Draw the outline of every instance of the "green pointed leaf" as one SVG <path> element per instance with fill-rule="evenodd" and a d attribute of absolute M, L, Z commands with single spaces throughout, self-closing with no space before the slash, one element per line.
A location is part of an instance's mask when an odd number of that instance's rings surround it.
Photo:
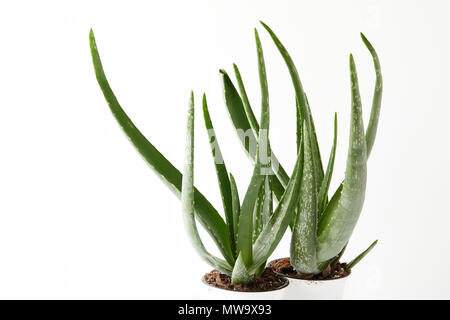
<path fill-rule="evenodd" d="M 302 274 L 315 274 L 320 273 L 317 262 L 317 231 L 318 209 L 318 201 L 316 189 L 316 178 L 314 170 L 313 158 L 311 144 L 308 130 L 306 128 L 306 121 L 303 127 L 304 160 L 302 178 L 300 190 L 299 208 L 292 234 L 290 252 L 290 260 L 292 265 L 296 271 Z"/>
<path fill-rule="evenodd" d="M 92 29 L 90 32 L 90 45 L 93 63 L 97 80 L 111 111 L 121 127 L 132 143 L 153 170 L 179 198 L 181 195 L 181 188 L 182 176 L 179 170 L 174 167 L 144 136 L 133 123 L 124 111 L 117 100 L 106 78 L 100 58 Z M 230 241 L 227 228 L 223 220 L 217 211 L 203 195 L 196 188 L 194 192 L 195 202 L 195 210 L 199 220 L 202 225 L 211 236 L 219 249 L 229 263 L 234 261 L 232 253 Z"/>
<path fill-rule="evenodd" d="M 256 201 L 253 213 L 253 232 L 252 243 L 254 243 L 259 235 L 263 227 L 262 214 L 264 203 L 264 196 L 265 192 L 264 187 L 264 183 L 262 183 L 259 191 L 257 200 Z"/>
<path fill-rule="evenodd" d="M 243 105 L 248 122 L 254 133 L 255 137 L 257 137 L 259 133 L 259 124 L 255 116 L 250 104 L 240 72 L 236 64 L 233 64 L 234 69 L 236 78 L 238 85 L 242 98 Z M 272 178 L 273 182 L 271 183 L 276 187 L 275 193 L 278 199 L 281 198 L 283 191 L 289 180 L 289 177 L 273 152 L 272 154 L 272 162 L 277 165 L 277 169 L 275 173 L 276 177 Z"/>
<path fill-rule="evenodd" d="M 267 224 L 264 227 L 253 247 L 253 262 L 252 269 L 258 267 L 267 260 L 277 246 L 288 226 L 298 202 L 300 194 L 300 188 L 303 165 L 303 146 L 299 151 L 294 169 L 285 192 L 282 197 L 278 205 Z"/>
<path fill-rule="evenodd" d="M 370 155 L 376 136 L 379 118 L 381 106 L 383 85 L 381 69 L 377 53 L 365 36 L 361 32 L 361 37 L 364 43 L 372 55 L 374 66 L 376 73 L 376 81 L 373 98 L 371 112 L 369 122 L 367 127 L 366 136 L 367 154 L 367 158 Z"/>
<path fill-rule="evenodd" d="M 236 79 L 242 99 L 243 104 L 247 119 L 256 137 L 259 133 L 259 124 L 254 114 L 250 104 L 240 72 L 236 64 L 233 64 Z"/>
<path fill-rule="evenodd" d="M 297 153 L 298 153 L 301 147 L 302 138 L 303 134 L 302 127 L 303 121 L 301 113 L 299 107 L 297 99 L 296 100 L 296 137 Z M 291 219 L 290 225 L 290 229 L 293 230 L 297 214 L 300 210 L 300 203 L 299 203 Z"/>
<path fill-rule="evenodd" d="M 264 180 L 262 175 L 260 173 L 260 166 L 256 165 L 254 169 L 253 175 L 244 198 L 240 213 L 239 223 L 236 243 L 237 251 L 242 254 L 242 258 L 247 267 L 250 265 L 252 260 L 252 238 L 254 226 L 253 225 L 253 217 L 254 209 L 257 203 L 259 191 Z"/>
<path fill-rule="evenodd" d="M 365 194 L 367 174 L 367 167 L 366 163 L 367 159 L 366 145 L 362 115 L 362 109 L 357 76 L 356 69 L 352 55 L 350 55 L 350 67 L 352 94 L 352 103 L 350 133 L 350 138 L 345 177 L 342 189 L 335 198 L 335 202 L 331 201 L 323 215 L 319 225 L 318 235 L 319 243 L 318 258 L 320 262 L 330 259 L 337 255 L 347 243 L 352 233 L 361 212 L 364 200 Z"/>
<path fill-rule="evenodd" d="M 328 196 L 328 192 L 331 181 L 334 165 L 336 151 L 337 139 L 337 115 L 335 112 L 334 125 L 334 135 L 332 148 L 330 154 L 328 163 L 326 173 L 323 180 L 319 190 L 319 216 L 322 214 L 326 207 L 327 203 Z"/>
<path fill-rule="evenodd" d="M 241 98 L 238 93 L 231 80 L 225 70 L 221 69 L 220 72 L 222 76 L 225 102 L 228 112 L 241 142 L 246 152 L 254 162 L 256 158 L 257 135 L 253 132 L 247 117 Z"/>
<path fill-rule="evenodd" d="M 249 122 L 241 99 L 237 91 L 228 75 L 224 70 L 220 70 L 222 76 L 224 91 L 225 103 L 234 127 L 241 143 L 250 159 L 254 162 L 256 161 L 256 147 L 258 139 L 258 135 L 255 134 Z M 278 200 L 279 200 L 284 192 L 283 184 L 288 182 L 289 179 L 285 171 L 274 154 L 272 154 L 272 163 L 278 165 L 278 170 L 274 170 L 275 175 L 272 186 L 273 191 Z M 259 131 L 259 124 L 258 126 L 258 133 Z"/>
<path fill-rule="evenodd" d="M 376 244 L 377 244 L 378 240 L 376 240 L 363 252 L 354 259 L 349 263 L 347 264 L 345 268 L 346 270 L 350 270 L 367 255 L 373 248 Z"/>
<path fill-rule="evenodd" d="M 315 132 L 314 125 L 312 122 L 312 118 L 307 99 L 296 68 L 294 63 L 288 52 L 284 46 L 272 30 L 264 23 L 260 21 L 262 25 L 268 32 L 283 58 L 290 74 L 291 78 L 294 88 L 299 108 L 303 119 L 306 119 L 308 128 L 310 135 L 310 139 L 313 139 L 315 136 Z M 314 168 L 316 177 L 318 177 L 318 181 L 321 182 L 323 177 L 323 168 L 321 164 L 320 158 L 320 154 L 317 143 L 312 140 L 312 149 L 313 151 L 315 168 Z"/>
<path fill-rule="evenodd" d="M 187 131 L 185 164 L 183 177 L 181 197 L 183 216 L 186 229 L 190 239 L 196 251 L 205 261 L 218 270 L 227 274 L 230 274 L 231 268 L 227 262 L 212 255 L 206 250 L 199 235 L 196 225 L 194 211 L 195 207 L 194 192 L 194 97 L 192 91 L 188 112 Z"/>
<path fill-rule="evenodd" d="M 254 278 L 253 277 L 249 272 L 245 264 L 241 253 L 240 252 L 237 259 L 231 276 L 233 285 L 234 284 L 245 284 L 250 282 Z"/>
<path fill-rule="evenodd" d="M 236 251 L 234 237 L 234 231 L 233 214 L 232 201 L 231 188 L 227 170 L 222 155 L 209 112 L 206 97 L 204 94 L 202 100 L 205 125 L 209 137 L 211 150 L 213 157 L 223 205 L 227 225 L 231 242 L 231 247 L 234 253 Z"/>
<path fill-rule="evenodd" d="M 331 267 L 334 267 L 339 261 L 343 255 L 347 247 L 347 245 L 344 246 L 344 247 L 338 255 L 329 262 L 331 263 L 329 263 Z"/>
<path fill-rule="evenodd" d="M 300 145 L 302 138 L 303 135 L 302 130 L 303 119 L 298 105 L 298 101 L 296 98 L 296 138 L 297 152 L 298 152 L 301 146 Z"/>
<path fill-rule="evenodd" d="M 323 168 L 319 146 L 315 127 L 310 107 L 308 99 L 305 93 L 306 104 L 307 102 L 308 111 L 311 127 L 310 133 L 311 142 L 311 146 L 313 154 L 314 168 L 315 169 L 316 181 L 318 187 L 320 186 L 323 180 L 324 176 Z"/>
<path fill-rule="evenodd" d="M 230 173 L 231 194 L 232 198 L 233 220 L 233 229 L 234 233 L 233 237 L 235 244 L 237 240 L 238 228 L 238 227 L 240 216 L 240 203 L 238 191 L 236 183 L 234 178 L 232 174 Z M 237 249 L 234 253 L 235 256 L 237 256 L 238 252 L 237 253 Z"/>
<path fill-rule="evenodd" d="M 257 31 L 255 29 L 255 36 L 258 60 L 258 66 L 261 90 L 261 126 L 259 131 L 257 148 L 256 153 L 256 161 L 252 178 L 242 205 L 239 226 L 237 246 L 237 250 L 242 256 L 243 261 L 246 266 L 250 266 L 252 262 L 252 250 L 253 238 L 252 240 L 253 231 L 257 226 L 253 225 L 255 209 L 258 210 L 259 203 L 262 202 L 262 197 L 259 197 L 265 176 L 271 173 L 271 153 L 268 135 L 269 131 L 269 121 L 270 123 L 269 110 L 268 89 L 263 52 Z"/>
<path fill-rule="evenodd" d="M 272 181 L 274 177 L 272 176 L 267 176 L 265 177 L 264 186 L 264 196 L 262 212 L 262 226 L 264 226 L 269 220 L 273 213 L 273 207 L 272 186 Z"/>

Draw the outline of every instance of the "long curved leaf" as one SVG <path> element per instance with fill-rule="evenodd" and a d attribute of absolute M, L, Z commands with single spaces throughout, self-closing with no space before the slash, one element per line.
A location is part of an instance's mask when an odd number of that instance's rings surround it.
<path fill-rule="evenodd" d="M 369 121 L 366 132 L 367 158 L 370 155 L 376 136 L 379 118 L 381 106 L 382 97 L 383 83 L 380 64 L 377 53 L 371 44 L 361 32 L 361 37 L 364 43 L 372 55 L 374 66 L 376 73 L 376 81 L 373 98 L 371 112 Z"/>
<path fill-rule="evenodd" d="M 304 161 L 300 192 L 300 196 L 299 205 L 291 239 L 290 254 L 290 260 L 292 265 L 296 271 L 302 274 L 316 274 L 320 272 L 317 262 L 317 231 L 318 209 L 318 202 L 316 182 L 316 177 L 314 173 L 314 168 L 311 144 L 308 130 L 305 128 L 303 131 L 304 157 Z"/>
<path fill-rule="evenodd" d="M 236 183 L 234 178 L 232 174 L 230 172 L 230 177 L 229 177 L 231 188 L 232 203 L 233 217 L 233 232 L 234 232 L 233 237 L 235 244 L 237 240 L 238 228 L 238 227 L 240 216 L 240 203 L 238 191 Z M 235 246 L 234 256 L 235 255 L 237 257 L 238 253 Z"/>
<path fill-rule="evenodd" d="M 375 240 L 367 249 L 360 254 L 354 259 L 351 262 L 347 264 L 345 268 L 346 270 L 350 270 L 366 256 L 373 248 L 376 245 L 378 241 L 379 240 Z"/>
<path fill-rule="evenodd" d="M 376 81 L 369 122 L 365 135 L 367 151 L 367 158 L 369 158 L 375 139 L 378 125 L 381 105 L 383 83 L 381 69 L 378 57 L 376 51 L 364 35 L 361 32 L 361 37 L 364 43 L 370 52 L 372 56 L 376 73 Z M 342 189 L 342 182 L 335 194 L 334 197 L 338 196 Z M 321 220 L 321 215 L 318 219 Z M 331 203 L 328 205 L 332 205 Z"/>
<path fill-rule="evenodd" d="M 252 256 L 253 232 L 255 228 L 254 219 L 255 210 L 258 211 L 259 202 L 263 202 L 263 197 L 258 197 L 262 193 L 261 188 L 263 186 L 265 175 L 271 173 L 271 161 L 270 163 L 271 154 L 268 133 L 269 135 L 269 124 L 270 120 L 269 111 L 269 101 L 267 79 L 262 48 L 258 34 L 255 28 L 255 38 L 257 50 L 259 75 L 261 90 L 261 125 L 258 136 L 258 142 L 256 150 L 256 159 L 252 178 L 246 193 L 241 210 L 238 235 L 237 250 L 242 256 L 243 261 L 247 267 L 251 265 L 252 261 Z"/>
<path fill-rule="evenodd" d="M 253 174 L 242 204 L 240 212 L 239 224 L 238 228 L 236 246 L 238 254 L 240 253 L 246 266 L 250 266 L 252 259 L 252 247 L 253 239 L 252 241 L 253 229 L 253 217 L 254 209 L 257 204 L 258 197 L 264 178 L 260 173 L 261 168 L 257 163 L 254 168 Z"/>
<path fill-rule="evenodd" d="M 301 147 L 299 151 L 294 169 L 286 189 L 278 205 L 270 219 L 261 232 L 253 247 L 253 264 L 252 269 L 257 268 L 268 259 L 277 246 L 288 226 L 298 202 L 300 195 L 300 189 L 303 165 L 303 147 Z"/>
<path fill-rule="evenodd" d="M 234 232 L 233 213 L 232 202 L 231 187 L 226 167 L 219 145 L 211 119 L 207 103 L 206 96 L 204 93 L 202 101 L 205 126 L 208 134 L 217 177 L 223 205 L 227 225 L 231 242 L 231 247 L 234 253 L 236 251 L 234 236 Z"/>
<path fill-rule="evenodd" d="M 350 133 L 350 138 L 345 177 L 342 189 L 338 196 L 337 203 L 328 206 L 323 215 L 319 225 L 318 235 L 319 243 L 318 258 L 320 262 L 330 259 L 337 255 L 347 243 L 352 233 L 361 212 L 365 195 L 367 172 L 367 153 L 362 114 L 362 109 L 357 76 L 356 69 L 352 55 L 350 55 L 350 66 L 352 102 Z"/>
<path fill-rule="evenodd" d="M 311 128 L 310 132 L 311 144 L 313 155 L 314 168 L 318 168 L 319 169 L 315 169 L 317 187 L 318 189 L 323 180 L 324 176 L 323 167 L 320 150 L 318 142 L 316 130 L 311 110 L 308 99 L 306 94 L 305 93 L 305 98 L 307 105 Z"/>
<path fill-rule="evenodd" d="M 257 138 L 259 131 L 259 124 L 255 116 L 250 104 L 240 72 L 236 64 L 233 64 L 233 66 L 240 93 L 241 93 L 243 105 L 248 122 L 254 133 Z M 273 164 L 277 166 L 274 171 L 276 176 L 273 180 L 279 180 L 274 182 L 279 190 L 280 190 L 279 194 L 280 198 L 289 180 L 289 177 L 284 169 L 273 152 L 272 153 L 272 160 Z M 282 188 L 277 185 L 281 184 Z"/>
<path fill-rule="evenodd" d="M 337 115 L 335 112 L 334 123 L 334 135 L 332 148 L 330 154 L 328 163 L 325 175 L 319 190 L 319 215 L 321 215 L 327 204 L 327 200 L 328 192 L 331 181 L 334 165 L 336 151 L 337 139 Z"/>
<path fill-rule="evenodd" d="M 208 263 L 213 267 L 224 273 L 229 274 L 232 272 L 231 268 L 227 262 L 212 255 L 206 250 L 199 235 L 196 225 L 194 211 L 195 207 L 194 192 L 194 97 L 192 91 L 191 93 L 190 102 L 188 111 L 187 128 L 186 149 L 185 162 L 182 183 L 181 201 L 184 221 L 187 232 L 193 246 L 199 255 Z"/>
<path fill-rule="evenodd" d="M 259 124 L 254 114 L 249 101 L 242 78 L 240 71 L 236 64 L 233 64 L 235 75 L 239 90 L 241 95 L 244 108 L 247 118 L 248 121 L 256 137 L 259 133 Z"/>
<path fill-rule="evenodd" d="M 258 138 L 251 126 L 248 119 L 240 96 L 231 80 L 225 70 L 220 70 L 223 82 L 225 103 L 229 114 L 239 139 L 250 159 L 255 163 L 256 157 L 256 147 Z M 274 154 L 272 153 L 272 164 L 278 164 L 278 170 L 274 170 L 275 175 L 273 179 L 272 189 L 278 201 L 281 198 L 284 191 L 283 183 L 288 181 L 288 176 Z"/>
<path fill-rule="evenodd" d="M 309 108 L 308 102 L 296 67 L 293 61 L 288 52 L 277 36 L 275 34 L 264 22 L 260 21 L 262 25 L 268 32 L 283 58 L 290 74 L 291 78 L 294 88 L 299 108 L 303 119 L 306 119 L 307 123 L 307 127 L 309 131 L 311 140 L 315 135 L 315 131 L 314 126 Z M 320 153 L 318 149 L 318 144 L 312 141 L 312 147 L 314 158 L 313 158 L 315 174 L 317 178 L 318 183 L 320 184 L 323 178 L 323 169 L 320 158 Z"/>
<path fill-rule="evenodd" d="M 257 200 L 256 201 L 253 213 L 253 226 L 252 239 L 252 243 L 254 243 L 259 235 L 262 229 L 263 225 L 262 217 L 262 213 L 264 205 L 264 195 L 265 193 L 264 186 L 265 188 L 264 181 L 261 185 Z"/>
<path fill-rule="evenodd" d="M 121 127 L 132 143 L 153 170 L 179 198 L 181 195 L 182 175 L 144 136 L 133 123 L 121 107 L 110 86 L 106 78 L 98 51 L 93 31 L 91 29 L 90 34 L 90 46 L 96 77 L 102 91 L 111 111 Z M 211 236 L 226 260 L 230 263 L 234 262 L 227 228 L 222 218 L 216 210 L 211 204 L 196 188 L 194 192 L 195 202 L 195 210 L 199 220 L 202 225 Z"/>
<path fill-rule="evenodd" d="M 264 186 L 264 201 L 262 211 L 262 225 L 264 226 L 269 220 L 273 212 L 272 180 L 273 176 L 267 176 L 265 177 Z"/>

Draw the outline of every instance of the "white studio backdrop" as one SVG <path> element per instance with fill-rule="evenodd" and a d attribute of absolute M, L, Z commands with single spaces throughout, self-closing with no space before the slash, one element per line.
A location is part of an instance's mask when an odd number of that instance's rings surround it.
<path fill-rule="evenodd" d="M 450 171 L 449 126 L 450 45 L 448 40 L 450 1 L 349 1 L 146 1 L 0 1 L 0 8 L 0 160 L 0 298 L 108 299 L 207 298 L 199 278 L 211 268 L 200 260 L 191 247 L 183 228 L 179 201 L 152 172 L 127 140 L 109 110 L 95 79 L 89 49 L 88 32 L 93 27 L 107 76 L 122 106 L 150 141 L 178 167 L 182 167 L 184 151 L 186 114 L 189 92 L 194 89 L 196 100 L 196 186 L 221 210 L 221 203 L 212 160 L 199 106 L 201 95 L 206 92 L 212 117 L 227 166 L 236 178 L 240 193 L 244 193 L 251 174 L 251 166 L 237 140 L 223 102 L 219 68 L 224 68 L 232 75 L 232 62 L 239 64 L 253 106 L 259 116 L 259 92 L 253 28 L 260 30 L 266 61 L 271 103 L 271 141 L 273 149 L 290 174 L 295 160 L 295 120 L 294 93 L 286 67 L 271 40 L 257 21 L 262 20 L 271 26 L 292 54 L 310 102 L 325 163 L 331 147 L 334 111 L 338 113 L 338 149 L 331 191 L 335 189 L 344 175 L 349 126 L 350 92 L 348 56 L 352 51 L 357 64 L 366 123 L 368 119 L 375 77 L 371 57 L 358 35 L 363 31 L 377 49 L 381 62 L 385 87 L 378 134 L 369 163 L 367 194 L 364 209 L 345 255 L 350 260 L 377 238 L 379 245 L 354 269 L 345 294 L 345 298 L 449 298 L 450 280 L 445 276 L 448 263 L 450 214 L 448 201 Z M 288 232 L 272 258 L 289 255 Z M 213 250 L 213 244 L 203 232 L 205 243 Z"/>

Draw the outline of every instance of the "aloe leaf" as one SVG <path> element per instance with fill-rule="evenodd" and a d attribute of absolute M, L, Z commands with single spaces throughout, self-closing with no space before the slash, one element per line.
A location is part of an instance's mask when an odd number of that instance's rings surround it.
<path fill-rule="evenodd" d="M 277 246 L 288 226 L 298 202 L 300 195 L 300 188 L 303 165 L 303 147 L 301 147 L 299 151 L 294 169 L 286 189 L 278 205 L 267 224 L 264 227 L 261 233 L 253 246 L 253 260 L 254 260 L 252 268 L 258 267 L 267 260 Z"/>
<path fill-rule="evenodd" d="M 306 123 L 304 123 L 303 137 L 304 151 L 304 160 L 302 177 L 300 191 L 299 205 L 291 239 L 290 254 L 291 263 L 295 270 L 302 274 L 315 274 L 320 273 L 317 263 L 317 231 L 318 209 L 318 199 L 316 189 L 316 176 L 315 176 L 311 143 L 308 130 L 306 128 Z"/>
<path fill-rule="evenodd" d="M 241 143 L 250 159 L 254 162 L 256 161 L 256 148 L 258 137 L 254 132 L 249 122 L 240 96 L 225 70 L 220 70 L 222 76 L 224 91 L 225 103 L 234 127 Z M 274 170 L 275 176 L 273 180 L 272 188 L 275 195 L 278 200 L 280 199 L 285 189 L 283 185 L 288 182 L 289 179 L 285 171 L 273 153 L 272 156 L 272 164 L 278 164 L 278 170 Z"/>
<path fill-rule="evenodd" d="M 262 134 L 261 130 L 266 130 L 264 139 L 268 138 L 268 134 L 270 118 L 269 113 L 269 97 L 268 88 L 267 77 L 264 58 L 262 47 L 260 40 L 259 35 L 256 29 L 254 29 L 256 46 L 257 50 L 258 64 L 259 77 L 261 90 L 261 126 L 258 134 L 260 143 L 261 141 L 261 134 Z M 266 160 L 270 161 L 270 158 Z"/>
<path fill-rule="evenodd" d="M 324 176 L 323 167 L 321 157 L 320 150 L 318 142 L 317 135 L 312 115 L 308 99 L 305 93 L 305 99 L 307 104 L 309 117 L 311 126 L 310 134 L 311 140 L 311 146 L 313 154 L 314 168 L 315 168 L 316 180 L 317 186 L 320 186 L 323 180 Z"/>
<path fill-rule="evenodd" d="M 296 138 L 297 152 L 298 152 L 301 146 L 300 144 L 302 140 L 303 133 L 302 132 L 302 127 L 303 121 L 302 116 L 300 110 L 298 106 L 298 101 L 296 98 Z"/>
<path fill-rule="evenodd" d="M 351 81 L 352 103 L 349 147 L 347 159 L 346 171 L 342 189 L 335 198 L 335 201 L 332 200 L 326 209 L 319 224 L 318 236 L 319 242 L 318 258 L 320 262 L 328 260 L 338 254 L 347 243 L 352 233 L 361 212 L 365 195 L 367 172 L 367 158 L 366 145 L 362 115 L 362 110 L 356 69 L 352 55 L 350 55 L 350 69 Z"/>
<path fill-rule="evenodd" d="M 271 164 L 270 160 L 271 154 L 268 136 L 269 132 L 269 124 L 270 120 L 269 111 L 269 103 L 267 79 L 262 48 L 257 31 L 255 30 L 255 38 L 257 50 L 259 75 L 261 90 L 261 124 L 258 136 L 258 142 L 256 152 L 256 157 L 253 175 L 243 202 L 240 218 L 237 245 L 237 250 L 242 256 L 243 261 L 246 266 L 250 266 L 252 259 L 253 230 L 257 227 L 253 223 L 253 217 L 255 212 L 258 208 L 259 204 L 263 200 L 259 196 L 261 192 L 261 187 L 264 182 L 265 175 L 271 173 Z"/>
<path fill-rule="evenodd" d="M 344 247 L 338 255 L 329 262 L 330 266 L 333 267 L 337 264 L 343 255 L 347 247 L 347 245 L 344 246 Z"/>
<path fill-rule="evenodd" d="M 261 232 L 264 226 L 269 220 L 273 212 L 273 206 L 271 186 L 271 176 L 265 176 L 264 181 L 261 186 L 260 192 L 258 196 L 258 199 L 255 206 L 253 224 L 254 224 L 253 231 L 253 244 Z"/>
<path fill-rule="evenodd" d="M 262 25 L 268 32 L 283 58 L 290 74 L 291 78 L 294 88 L 299 108 L 303 119 L 306 119 L 307 123 L 307 127 L 310 133 L 311 140 L 315 135 L 315 131 L 313 123 L 306 96 L 298 74 L 298 72 L 293 61 L 288 52 L 284 46 L 275 34 L 264 22 L 260 21 Z M 313 160 L 315 165 L 315 174 L 318 179 L 318 182 L 321 182 L 323 177 L 323 168 L 320 163 L 319 159 L 316 155 Z M 314 155 L 320 154 L 316 143 L 312 143 L 312 149 Z"/>
<path fill-rule="evenodd" d="M 373 248 L 376 244 L 377 244 L 378 240 L 376 240 L 363 252 L 354 259 L 349 263 L 347 264 L 345 268 L 346 270 L 350 270 L 366 256 Z"/>
<path fill-rule="evenodd" d="M 231 276 L 233 285 L 234 284 L 245 284 L 250 282 L 253 278 L 253 277 L 249 272 L 243 259 L 242 254 L 241 252 L 238 256 L 238 257 L 234 266 L 233 271 Z"/>
<path fill-rule="evenodd" d="M 194 211 L 195 207 L 194 190 L 194 97 L 191 91 L 190 105 L 189 103 L 187 127 L 186 152 L 184 170 L 182 182 L 182 188 L 181 197 L 183 216 L 186 229 L 193 246 L 199 255 L 209 264 L 223 273 L 230 274 L 231 268 L 227 262 L 212 255 L 206 250 L 199 235 L 196 225 Z"/>
<path fill-rule="evenodd" d="M 262 229 L 263 225 L 262 217 L 262 213 L 264 205 L 265 183 L 262 183 L 259 191 L 257 200 L 256 201 L 253 213 L 253 232 L 252 243 L 254 243 L 259 235 Z"/>
<path fill-rule="evenodd" d="M 90 45 L 93 63 L 97 80 L 111 111 L 121 127 L 131 142 L 153 170 L 167 185 L 173 191 L 177 197 L 181 197 L 181 191 L 182 175 L 144 136 L 133 123 L 121 107 L 110 86 L 106 78 L 98 51 L 93 31 L 91 29 L 90 34 Z M 222 218 L 216 210 L 211 204 L 196 188 L 194 192 L 195 202 L 195 211 L 199 220 L 202 225 L 211 236 L 219 249 L 230 265 L 234 261 L 232 253 L 230 241 L 226 225 Z"/>
<path fill-rule="evenodd" d="M 231 247 L 234 253 L 236 251 L 234 237 L 234 231 L 233 214 L 232 201 L 231 188 L 227 170 L 222 155 L 211 119 L 207 103 L 206 96 L 204 93 L 202 102 L 203 106 L 203 112 L 205 124 L 210 141 L 210 145 L 213 157 L 223 205 L 227 225 L 231 242 Z"/>
<path fill-rule="evenodd" d="M 242 99 L 243 104 L 247 119 L 256 137 L 259 133 L 259 124 L 254 114 L 249 101 L 242 78 L 240 71 L 236 64 L 233 64 L 236 79 Z"/>
<path fill-rule="evenodd" d="M 233 64 L 233 66 L 240 93 L 241 93 L 243 105 L 249 124 L 253 131 L 255 136 L 257 137 L 259 133 L 259 124 L 255 116 L 250 104 L 245 88 L 240 71 L 236 64 Z M 289 177 L 273 152 L 272 154 L 272 163 L 278 165 L 274 169 L 276 176 L 275 180 L 279 180 L 274 182 L 277 186 L 281 183 L 282 188 L 278 187 L 279 193 L 280 198 L 289 180 Z"/>
<path fill-rule="evenodd" d="M 249 185 L 242 204 L 240 212 L 239 224 L 238 228 L 236 245 L 238 253 L 242 254 L 242 258 L 246 265 L 249 266 L 252 259 L 252 251 L 253 219 L 253 215 L 255 206 L 257 202 L 260 189 L 263 182 L 263 177 L 260 173 L 260 166 L 256 165 Z"/>
<path fill-rule="evenodd" d="M 296 101 L 296 139 L 297 151 L 298 153 L 301 147 L 302 135 L 303 137 L 302 126 L 303 122 L 301 113 L 299 108 L 297 98 Z M 297 213 L 301 208 L 299 203 L 291 219 L 290 225 L 290 229 L 293 230 Z"/>
<path fill-rule="evenodd" d="M 326 207 L 327 203 L 328 192 L 332 176 L 334 165 L 336 151 L 337 139 L 337 115 L 335 112 L 334 123 L 334 135 L 332 148 L 330 154 L 326 172 L 323 180 L 319 190 L 319 215 L 321 215 Z"/>
<path fill-rule="evenodd" d="M 381 69 L 377 53 L 371 44 L 361 32 L 361 37 L 364 43 L 372 55 L 374 66 L 376 73 L 376 81 L 373 98 L 371 112 L 369 121 L 366 132 L 367 158 L 370 154 L 376 137 L 381 105 L 383 85 Z"/>
<path fill-rule="evenodd" d="M 267 176 L 265 177 L 264 186 L 264 196 L 262 212 L 262 226 L 263 226 L 268 222 L 270 218 L 273 213 L 273 207 L 272 186 L 272 180 L 273 176 Z"/>
<path fill-rule="evenodd" d="M 251 159 L 255 162 L 256 156 L 257 135 L 253 131 L 249 122 L 240 96 L 225 70 L 221 69 L 220 71 L 223 82 L 224 98 L 227 109 L 238 136 L 246 152 Z"/>
<path fill-rule="evenodd" d="M 237 240 L 238 227 L 240 215 L 240 203 L 238 191 L 236 183 L 234 178 L 232 174 L 230 172 L 230 178 L 229 176 L 231 187 L 232 204 L 233 216 L 233 232 L 234 232 L 233 237 L 235 244 Z M 235 247 L 235 251 L 234 253 L 236 257 L 237 255 L 237 251 Z"/>

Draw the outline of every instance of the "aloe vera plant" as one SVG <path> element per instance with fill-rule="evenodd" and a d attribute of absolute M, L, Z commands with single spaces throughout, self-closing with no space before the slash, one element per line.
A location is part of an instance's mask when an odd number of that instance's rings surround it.
<path fill-rule="evenodd" d="M 361 38 L 372 56 L 376 74 L 376 81 L 369 123 L 365 133 L 362 117 L 362 109 L 355 63 L 352 55 L 350 55 L 351 94 L 352 100 L 349 146 L 345 178 L 332 197 L 327 198 L 334 165 L 337 137 L 337 117 L 335 113 L 334 139 L 326 170 L 324 170 L 310 107 L 296 68 L 287 50 L 272 30 L 265 24 L 261 22 L 278 49 L 288 68 L 294 88 L 296 98 L 297 130 L 297 149 L 301 154 L 302 164 L 300 196 L 291 223 L 292 234 L 291 243 L 291 263 L 297 272 L 303 274 L 319 274 L 329 265 L 337 262 L 342 255 L 361 213 L 365 196 L 367 169 L 366 163 L 373 146 L 377 130 L 382 97 L 382 78 L 379 60 L 376 51 L 362 33 Z M 253 113 L 238 67 L 233 65 L 239 90 L 238 92 L 226 72 L 222 70 L 226 104 L 230 117 L 237 132 L 250 131 L 250 139 L 257 140 L 260 127 Z M 277 166 L 272 168 L 274 173 L 271 177 L 272 190 L 276 198 L 280 199 L 284 192 L 288 179 L 285 171 L 276 157 L 272 156 Z M 348 271 L 376 245 L 376 240 L 362 254 L 346 265 Z M 245 144 L 245 139 L 239 134 L 241 143 L 253 162 L 258 155 Z"/>
<path fill-rule="evenodd" d="M 300 196 L 300 189 L 303 167 L 303 144 L 300 143 L 296 163 L 290 178 L 285 171 L 277 171 L 281 181 L 273 178 L 272 157 L 268 135 L 270 118 L 269 111 L 268 88 L 262 47 L 257 32 L 255 32 L 262 102 L 260 124 L 255 132 L 254 165 L 252 177 L 241 204 L 234 176 L 229 174 L 224 162 L 216 159 L 222 157 L 210 115 L 205 94 L 202 101 L 204 122 L 209 136 L 220 190 L 222 198 L 225 220 L 208 200 L 194 186 L 194 96 L 192 92 L 188 109 L 186 153 L 185 165 L 183 174 L 170 163 L 142 134 L 123 110 L 115 96 L 106 78 L 100 58 L 92 29 L 90 35 L 90 46 L 96 78 L 112 113 L 132 143 L 155 172 L 181 200 L 185 224 L 193 246 L 202 258 L 213 267 L 231 277 L 233 283 L 247 283 L 262 273 L 268 258 L 280 241 L 292 218 Z M 211 254 L 204 246 L 198 232 L 196 221 L 200 223 L 213 239 L 223 257 L 219 258 Z M 273 210 L 272 193 L 278 198 L 278 206 Z"/>

